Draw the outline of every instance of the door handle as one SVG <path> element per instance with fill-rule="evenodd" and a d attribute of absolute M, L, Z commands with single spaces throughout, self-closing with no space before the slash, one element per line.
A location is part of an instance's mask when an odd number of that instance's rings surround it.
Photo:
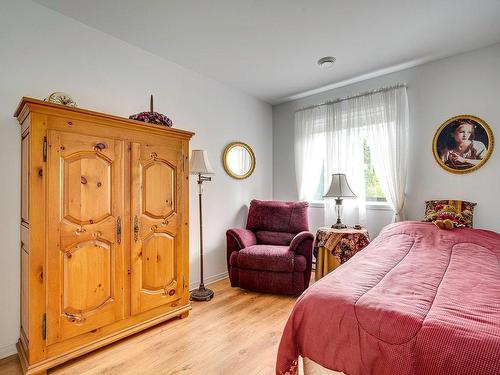
<path fill-rule="evenodd" d="M 94 146 L 94 150 L 99 151 L 101 151 L 106 148 L 106 145 L 103 143 L 100 142 L 98 143 Z"/>
<path fill-rule="evenodd" d="M 134 219 L 134 241 L 136 242 L 138 241 L 139 227 L 139 223 L 137 215 L 136 215 Z"/>
<path fill-rule="evenodd" d="M 117 221 L 117 241 L 119 245 L 121 242 L 122 229 L 121 224 L 121 220 L 120 216 L 118 216 Z"/>

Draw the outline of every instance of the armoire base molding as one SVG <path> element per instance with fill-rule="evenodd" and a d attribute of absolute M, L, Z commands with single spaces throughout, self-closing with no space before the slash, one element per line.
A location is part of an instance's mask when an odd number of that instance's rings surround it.
<path fill-rule="evenodd" d="M 143 330 L 178 316 L 180 318 L 186 318 L 192 306 L 184 306 L 177 309 L 142 322 L 119 330 L 81 347 L 71 352 L 67 352 L 58 356 L 42 361 L 30 366 L 28 364 L 26 350 L 19 339 L 17 345 L 18 354 L 23 371 L 27 375 L 35 375 L 42 374 L 48 369 L 85 354 Z"/>

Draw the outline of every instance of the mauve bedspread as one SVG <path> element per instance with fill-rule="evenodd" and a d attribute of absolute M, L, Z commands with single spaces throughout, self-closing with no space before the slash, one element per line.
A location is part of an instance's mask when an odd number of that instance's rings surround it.
<path fill-rule="evenodd" d="M 390 225 L 367 247 L 346 263 L 311 287 L 299 298 L 287 323 L 279 346 L 276 374 L 296 374 L 296 360 L 298 356 L 307 357 L 327 368 L 350 375 L 463 374 L 500 374 L 500 234 L 491 231 L 463 228 L 448 231 L 439 229 L 431 223 L 405 222 Z"/>

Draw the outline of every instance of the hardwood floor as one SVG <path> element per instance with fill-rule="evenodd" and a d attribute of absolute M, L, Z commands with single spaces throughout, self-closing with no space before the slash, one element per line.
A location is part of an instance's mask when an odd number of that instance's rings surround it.
<path fill-rule="evenodd" d="M 49 370 L 50 375 L 97 374 L 118 375 L 133 374 L 153 374 L 234 375 L 238 374 L 251 375 L 272 375 L 274 371 L 277 349 L 283 328 L 295 302 L 295 297 L 261 294 L 230 287 L 229 280 L 225 279 L 209 286 L 215 291 L 215 298 L 209 302 L 193 302 L 189 317 L 185 319 L 176 319 L 162 324 Z M 16 356 L 0 361 L 0 374 L 18 375 L 22 373 Z"/>

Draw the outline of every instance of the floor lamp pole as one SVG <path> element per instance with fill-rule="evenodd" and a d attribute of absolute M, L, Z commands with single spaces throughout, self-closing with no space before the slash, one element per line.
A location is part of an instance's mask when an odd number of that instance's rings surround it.
<path fill-rule="evenodd" d="M 203 176 L 200 174 L 198 174 L 199 206 L 199 212 L 200 234 L 200 283 L 199 288 L 191 293 L 190 299 L 196 301 L 208 301 L 212 299 L 214 295 L 214 292 L 204 286 L 204 274 L 203 267 L 204 269 L 203 258 L 203 231 L 202 208 L 202 183 L 205 181 L 211 181 L 211 177 Z"/>
<path fill-rule="evenodd" d="M 201 186 L 202 182 L 201 180 L 199 183 L 199 195 L 198 193 L 199 199 L 199 222 L 200 230 L 199 228 L 200 234 L 200 273 L 201 277 L 200 282 L 200 288 L 204 288 L 204 275 L 203 268 L 204 270 L 203 257 L 203 228 L 202 207 L 202 190 Z"/>

